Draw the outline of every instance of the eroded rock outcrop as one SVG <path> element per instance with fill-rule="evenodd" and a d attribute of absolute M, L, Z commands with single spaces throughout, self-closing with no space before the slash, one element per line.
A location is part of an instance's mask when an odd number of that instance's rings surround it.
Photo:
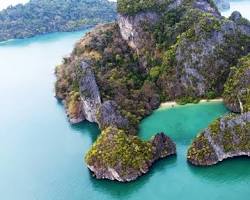
<path fill-rule="evenodd" d="M 236 115 L 232 114 L 225 117 L 219 119 L 214 122 L 204 131 L 199 135 L 197 137 L 189 148 L 187 157 L 189 162 L 195 165 L 204 166 L 213 165 L 225 159 L 240 156 L 250 156 L 250 111 L 241 115 Z"/>
<path fill-rule="evenodd" d="M 118 106 L 115 101 L 105 101 L 99 108 L 98 112 L 97 113 L 97 121 L 99 125 L 100 129 L 104 129 L 110 126 L 111 125 L 120 129 L 128 129 L 129 127 L 129 123 L 128 119 L 124 118 L 119 111 Z"/>
<path fill-rule="evenodd" d="M 82 109 L 84 113 L 85 119 L 89 121 L 90 122 L 97 122 L 96 114 L 101 104 L 101 99 L 99 89 L 96 82 L 94 73 L 93 72 L 90 64 L 86 61 L 82 61 L 80 64 L 79 69 L 77 76 L 79 77 L 79 87 L 82 105 Z"/>
<path fill-rule="evenodd" d="M 176 154 L 176 149 L 175 145 L 171 140 L 171 139 L 162 133 L 158 134 L 150 141 L 146 142 L 142 141 L 136 136 L 130 135 L 122 130 L 112 127 L 103 130 L 102 134 L 94 144 L 91 149 L 86 156 L 86 160 L 89 168 L 94 174 L 96 178 L 100 179 L 104 179 L 115 180 L 122 182 L 127 182 L 132 181 L 136 179 L 140 176 L 148 172 L 150 167 L 156 160 L 172 155 Z"/>

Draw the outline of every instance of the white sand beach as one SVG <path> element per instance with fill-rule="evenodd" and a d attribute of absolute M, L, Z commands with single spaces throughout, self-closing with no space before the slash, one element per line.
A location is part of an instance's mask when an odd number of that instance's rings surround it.
<path fill-rule="evenodd" d="M 177 102 L 173 101 L 169 101 L 167 102 L 161 103 L 160 108 L 165 108 L 179 106 L 179 104 Z M 223 98 L 218 98 L 214 99 L 203 99 L 199 101 L 199 103 L 212 102 L 222 102 L 223 100 Z"/>

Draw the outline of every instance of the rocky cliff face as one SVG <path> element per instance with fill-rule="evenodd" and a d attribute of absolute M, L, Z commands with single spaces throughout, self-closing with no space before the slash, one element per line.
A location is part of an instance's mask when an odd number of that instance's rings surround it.
<path fill-rule="evenodd" d="M 220 56 L 219 50 L 223 51 L 227 48 L 228 44 L 227 38 L 233 37 L 236 31 L 240 29 L 233 23 L 228 21 L 219 25 L 221 30 L 212 30 L 207 38 L 201 38 L 195 41 L 184 38 L 184 39 L 180 41 L 176 49 L 176 75 L 177 79 L 176 82 L 177 84 L 180 80 L 179 89 L 180 94 L 176 93 L 175 95 L 182 95 L 186 90 L 186 94 L 191 91 L 196 96 L 205 96 L 207 92 L 212 91 L 216 92 L 217 94 L 221 94 L 225 80 L 223 77 L 227 77 L 230 70 L 230 66 L 233 61 L 226 58 L 221 54 Z M 236 48 L 232 48 L 228 53 L 228 57 L 231 58 L 240 51 Z M 203 34 L 199 25 L 195 29 L 195 35 L 199 37 Z M 242 46 L 248 47 L 242 43 Z M 234 41 L 240 43 L 241 41 L 237 40 L 239 41 Z M 240 52 L 240 53 L 244 54 L 244 52 Z M 250 31 L 248 34 L 250 35 Z M 211 65 L 213 66 L 211 69 Z"/>
<path fill-rule="evenodd" d="M 217 10 L 208 1 L 200 0 L 193 2 L 187 6 L 185 1 L 176 1 L 166 6 L 166 13 L 151 11 L 141 12 L 132 15 L 124 14 L 119 14 L 118 18 L 118 22 L 121 34 L 124 40 L 128 43 L 130 47 L 136 51 L 139 56 L 139 60 L 145 71 L 149 71 L 158 62 L 162 62 L 157 84 L 161 89 L 165 95 L 172 99 L 181 98 L 185 96 L 198 97 L 206 97 L 210 94 L 214 94 L 214 96 L 220 96 L 223 90 L 223 86 L 230 71 L 230 67 L 235 63 L 240 56 L 249 52 L 249 42 L 245 44 L 246 38 L 250 38 L 250 25 L 239 15 L 233 14 L 230 18 L 230 20 L 222 18 Z M 156 28 L 170 36 L 168 44 L 166 35 L 161 36 L 160 44 L 155 37 L 156 33 Z M 176 55 L 168 61 L 169 54 Z M 185 29 L 184 24 L 188 24 L 189 28 Z M 164 52 L 168 45 L 171 45 L 166 52 Z M 157 48 L 163 43 L 163 48 Z M 154 24 L 158 24 L 163 27 L 158 27 Z M 166 30 L 160 30 L 165 26 Z M 171 22 L 176 20 L 175 25 Z M 165 42 L 162 37 L 166 37 Z"/>
<path fill-rule="evenodd" d="M 236 63 L 240 55 L 245 55 L 249 50 L 249 43 L 245 43 L 246 40 L 241 38 L 249 38 L 250 34 L 249 25 L 239 24 L 229 20 L 224 19 L 222 20 L 212 17 L 202 17 L 200 22 L 196 23 L 193 30 L 189 29 L 190 30 L 180 37 L 178 42 L 170 53 L 175 54 L 175 58 L 170 62 L 167 62 L 170 66 L 172 62 L 172 67 L 160 76 L 160 83 L 167 94 L 170 94 L 176 98 L 183 96 L 207 97 L 209 93 L 212 93 L 216 96 L 220 96 L 223 91 L 224 84 L 229 73 L 233 63 Z M 242 27 L 246 27 L 247 31 L 242 31 Z"/>
<path fill-rule="evenodd" d="M 250 55 L 243 57 L 239 62 L 233 69 L 232 67 L 231 73 L 225 85 L 225 89 L 223 95 L 226 106 L 232 111 L 236 113 L 242 113 L 250 111 Z"/>
<path fill-rule="evenodd" d="M 165 12 L 175 12 L 176 8 L 182 7 L 185 1 L 181 0 L 174 0 L 164 4 L 164 8 L 161 4 L 162 13 L 157 10 L 153 9 L 131 14 L 123 13 L 118 14 L 118 20 L 117 20 L 120 30 L 122 38 L 126 41 L 131 48 L 135 50 L 139 57 L 140 63 L 143 69 L 146 71 L 150 64 L 148 60 L 148 56 L 157 56 L 155 51 L 156 47 L 156 42 L 152 31 L 148 31 L 151 29 L 154 29 L 154 26 L 161 21 L 164 16 Z M 220 17 L 219 13 L 209 2 L 201 0 L 197 0 L 192 2 L 192 8 L 196 8 L 200 11 L 210 13 L 215 16 Z"/>
<path fill-rule="evenodd" d="M 128 123 L 127 119 L 122 117 L 120 113 L 117 110 L 117 106 L 115 102 L 102 101 L 100 92 L 99 87 L 97 84 L 96 77 L 93 70 L 95 63 L 92 56 L 99 56 L 93 52 L 93 54 L 81 56 L 83 55 L 77 56 L 78 52 L 73 52 L 69 58 L 64 58 L 64 62 L 61 66 L 57 68 L 56 73 L 57 78 L 56 87 L 56 96 L 59 100 L 63 100 L 69 119 L 70 123 L 78 123 L 84 120 L 87 120 L 91 122 L 95 122 L 99 124 L 101 129 L 108 121 L 112 125 L 120 127 L 126 127 Z M 88 44 L 91 37 L 86 37 L 82 42 Z M 108 26 L 105 26 L 104 29 L 108 28 Z M 79 48 L 74 49 L 79 51 Z M 107 113 L 111 113 L 113 114 L 108 115 Z M 106 113 L 103 113 L 104 110 Z"/>
<path fill-rule="evenodd" d="M 151 54 L 154 53 L 150 50 L 153 50 L 155 46 L 155 42 L 153 38 L 151 33 L 144 30 L 145 28 L 145 24 L 147 24 L 147 26 L 152 26 L 158 22 L 160 18 L 161 14 L 156 12 L 149 11 L 147 12 L 143 12 L 132 16 L 119 14 L 118 17 L 118 22 L 122 38 L 126 41 L 131 48 L 136 51 L 136 52 L 139 57 L 140 62 L 140 66 L 144 71 L 148 68 L 147 67 L 148 64 L 146 55 L 144 55 L 145 51 L 148 50 L 147 54 Z"/>
<path fill-rule="evenodd" d="M 80 65 L 79 74 L 80 72 L 81 76 L 77 75 L 79 76 L 79 86 L 80 94 L 82 105 L 82 109 L 84 113 L 85 119 L 89 121 L 90 122 L 97 122 L 96 114 L 101 104 L 101 99 L 99 89 L 96 82 L 91 66 L 87 61 L 82 61 Z"/>
<path fill-rule="evenodd" d="M 164 13 L 162 12 L 157 11 L 153 10 L 148 11 L 135 13 L 134 15 L 123 13 L 118 14 L 118 18 L 117 20 L 120 30 L 122 38 L 128 43 L 131 48 L 135 49 L 137 53 L 139 53 L 145 49 L 149 50 L 149 51 L 155 47 L 155 41 L 153 41 L 152 33 L 148 31 L 144 30 L 146 26 L 151 26 L 151 27 L 155 24 L 159 22 Z M 165 6 L 165 11 L 169 10 L 173 10 L 180 6 L 182 2 L 182 0 L 177 0 L 171 2 L 166 5 Z"/>
<path fill-rule="evenodd" d="M 225 159 L 234 157 L 239 156 L 250 156 L 250 112 L 239 115 L 229 115 L 214 122 L 203 132 L 195 139 L 188 151 L 188 161 L 195 165 L 200 165 L 204 166 L 211 165 L 215 164 Z"/>
<path fill-rule="evenodd" d="M 132 16 L 119 14 L 118 17 L 118 23 L 119 25 L 122 38 L 126 41 L 130 47 L 134 49 L 139 53 L 144 47 L 148 40 L 150 41 L 151 39 L 151 35 L 145 32 L 143 25 L 145 23 L 149 23 L 151 26 L 159 21 L 161 14 L 156 12 L 152 12 L 147 11 L 149 12 L 143 12 Z"/>
<path fill-rule="evenodd" d="M 129 123 L 128 119 L 123 117 L 119 111 L 118 105 L 117 105 L 115 101 L 105 101 L 99 108 L 98 112 L 97 113 L 97 122 L 99 125 L 100 129 L 102 129 L 102 130 L 110 126 L 111 125 L 118 128 L 123 129 L 129 129 Z"/>

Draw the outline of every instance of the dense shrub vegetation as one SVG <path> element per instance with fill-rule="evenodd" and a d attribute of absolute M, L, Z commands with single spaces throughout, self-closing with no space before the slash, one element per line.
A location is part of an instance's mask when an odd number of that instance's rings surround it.
<path fill-rule="evenodd" d="M 149 142 L 145 142 L 141 140 L 136 136 L 129 135 L 122 130 L 112 127 L 111 127 L 102 131 L 101 135 L 93 145 L 91 149 L 86 156 L 86 162 L 90 165 L 98 163 L 99 166 L 108 167 L 106 168 L 126 167 L 123 169 L 124 173 L 130 168 L 139 170 L 145 166 L 149 160 L 153 159 L 153 145 Z"/>
<path fill-rule="evenodd" d="M 175 3 L 174 0 L 117 0 L 117 8 L 119 13 L 130 15 L 133 15 L 140 12 L 145 11 L 157 11 L 155 12 L 165 11 L 166 8 L 169 4 L 174 3 Z M 215 2 L 219 4 L 219 2 L 212 0 L 208 0 L 209 3 L 213 5 L 213 7 L 216 7 Z M 186 2 L 183 2 L 189 4 L 193 2 L 193 0 L 186 0 Z"/>
<path fill-rule="evenodd" d="M 118 11 L 119 13 L 131 15 L 135 14 L 141 11 L 154 10 L 158 11 L 161 10 L 162 10 L 168 5 L 171 0 L 119 0 L 117 1 Z"/>
<path fill-rule="evenodd" d="M 88 26 L 96 25 L 98 23 L 102 23 L 109 22 L 114 20 L 116 16 L 116 4 L 105 0 L 37 0 L 31 0 L 30 2 L 24 5 L 19 5 L 12 7 L 10 7 L 0 12 L 0 41 L 15 38 L 21 38 L 30 37 L 38 34 L 42 34 L 52 32 L 65 31 L 69 31 L 78 30 Z"/>
<path fill-rule="evenodd" d="M 217 156 L 214 150 L 208 140 L 204 135 L 204 133 L 202 133 L 197 136 L 191 146 L 189 147 L 187 157 L 193 164 L 200 165 L 205 165 L 209 163 L 209 161 L 213 160 L 217 160 Z"/>
<path fill-rule="evenodd" d="M 229 106 L 230 107 L 236 107 L 236 110 L 232 109 L 233 111 L 238 112 L 246 112 L 250 111 L 250 54 L 241 59 L 237 65 L 238 66 L 233 67 L 231 73 L 231 74 L 226 83 L 224 88 L 223 98 L 224 96 L 225 101 Z"/>

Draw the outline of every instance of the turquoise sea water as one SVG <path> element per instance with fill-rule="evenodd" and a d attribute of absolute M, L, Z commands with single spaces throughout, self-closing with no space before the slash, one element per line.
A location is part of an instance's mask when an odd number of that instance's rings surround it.
<path fill-rule="evenodd" d="M 213 103 L 183 106 L 167 109 L 158 109 L 155 113 L 141 122 L 140 129 L 140 137 L 147 139 L 157 132 L 164 131 L 177 143 L 178 156 L 163 160 L 156 163 L 148 174 L 142 177 L 138 181 L 126 184 L 107 181 L 100 181 L 92 178 L 83 161 L 83 156 L 100 132 L 95 124 L 85 123 L 75 126 L 70 126 L 65 116 L 63 108 L 54 98 L 53 86 L 55 79 L 53 74 L 55 65 L 60 63 L 62 56 L 69 54 L 73 48 L 73 44 L 82 36 L 85 31 L 72 33 L 58 33 L 22 40 L 17 40 L 0 43 L 0 103 L 1 107 L 0 118 L 0 200 L 121 200 L 150 200 L 154 199 L 187 200 L 191 199 L 196 200 L 223 200 L 248 199 L 250 194 L 250 160 L 241 158 L 226 161 L 216 166 L 207 168 L 197 168 L 188 164 L 185 157 L 188 146 L 197 133 L 204 128 L 215 118 L 228 112 L 222 103 Z"/>

